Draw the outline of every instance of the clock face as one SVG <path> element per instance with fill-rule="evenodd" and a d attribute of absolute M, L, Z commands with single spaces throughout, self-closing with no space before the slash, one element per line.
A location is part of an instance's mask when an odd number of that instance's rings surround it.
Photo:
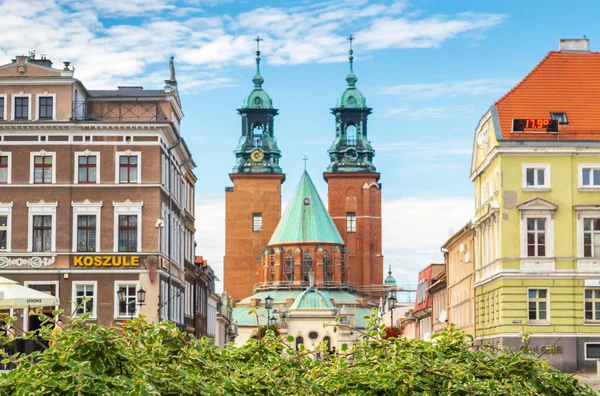
<path fill-rule="evenodd" d="M 351 161 L 355 161 L 356 160 L 358 156 L 356 151 L 353 149 L 349 150 L 347 150 L 345 154 L 346 158 Z"/>
<path fill-rule="evenodd" d="M 252 161 L 254 162 L 258 162 L 262 161 L 264 157 L 264 153 L 260 150 L 259 149 L 255 149 L 251 154 L 250 156 Z"/>

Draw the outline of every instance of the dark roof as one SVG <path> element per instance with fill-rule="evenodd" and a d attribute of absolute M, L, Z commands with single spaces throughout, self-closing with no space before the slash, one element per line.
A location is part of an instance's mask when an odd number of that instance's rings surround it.
<path fill-rule="evenodd" d="M 91 97 L 102 97 L 106 98 L 115 97 L 147 97 L 166 96 L 165 90 L 145 90 L 140 86 L 119 86 L 117 90 L 88 90 Z"/>

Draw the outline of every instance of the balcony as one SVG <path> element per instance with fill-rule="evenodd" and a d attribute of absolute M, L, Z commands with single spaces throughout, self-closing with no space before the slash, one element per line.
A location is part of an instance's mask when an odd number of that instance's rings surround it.
<path fill-rule="evenodd" d="M 72 121 L 96 121 L 119 122 L 164 122 L 169 120 L 163 111 L 159 101 L 134 101 L 129 100 L 125 101 L 101 101 L 73 102 L 72 107 Z"/>

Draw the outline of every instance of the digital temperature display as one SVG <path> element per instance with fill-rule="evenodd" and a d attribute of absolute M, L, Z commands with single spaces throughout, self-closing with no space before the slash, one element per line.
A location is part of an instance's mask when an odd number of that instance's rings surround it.
<path fill-rule="evenodd" d="M 558 120 L 548 119 L 529 118 L 527 119 L 513 119 L 513 131 L 516 132 L 535 131 L 558 132 Z"/>

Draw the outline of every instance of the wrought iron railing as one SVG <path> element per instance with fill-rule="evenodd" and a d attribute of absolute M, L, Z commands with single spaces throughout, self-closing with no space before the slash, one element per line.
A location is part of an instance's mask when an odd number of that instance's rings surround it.
<path fill-rule="evenodd" d="M 148 121 L 152 122 L 169 121 L 163 111 L 160 102 L 156 101 L 88 101 L 86 102 L 73 102 L 72 107 L 72 119 L 75 121 L 85 120 L 102 121 Z"/>

